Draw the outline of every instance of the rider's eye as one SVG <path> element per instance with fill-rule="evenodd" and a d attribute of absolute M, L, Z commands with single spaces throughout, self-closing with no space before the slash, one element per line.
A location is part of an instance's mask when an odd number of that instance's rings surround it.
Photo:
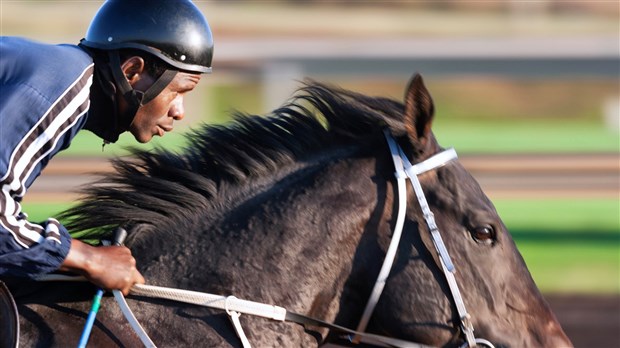
<path fill-rule="evenodd" d="M 493 227 L 489 225 L 482 226 L 478 226 L 469 230 L 473 238 L 477 243 L 488 244 L 492 244 L 496 239 L 496 233 Z"/>

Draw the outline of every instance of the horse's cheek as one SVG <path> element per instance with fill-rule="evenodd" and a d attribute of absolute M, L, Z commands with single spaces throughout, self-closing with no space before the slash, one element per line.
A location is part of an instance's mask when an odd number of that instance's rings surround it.
<path fill-rule="evenodd" d="M 379 329 L 385 332 L 389 332 L 391 336 L 431 345 L 442 345 L 450 340 L 453 335 L 453 327 L 450 322 L 451 318 L 451 304 L 436 280 L 437 275 L 433 271 L 426 267 L 422 261 L 413 259 L 407 267 L 400 272 L 391 275 L 373 318 L 374 325 Z M 414 290 L 410 284 L 416 284 Z M 426 289 L 421 291 L 415 289 Z M 428 323 L 435 323 L 429 326 Z"/>

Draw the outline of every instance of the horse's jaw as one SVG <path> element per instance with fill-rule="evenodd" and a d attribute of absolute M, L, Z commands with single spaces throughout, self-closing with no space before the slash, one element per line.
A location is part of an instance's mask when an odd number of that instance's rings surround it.
<path fill-rule="evenodd" d="M 571 342 L 561 327 L 557 319 L 546 301 L 538 291 L 525 293 L 516 291 L 510 291 L 506 294 L 504 306 L 501 309 L 497 310 L 495 315 L 499 316 L 507 322 L 508 328 L 500 332 L 494 332 L 490 337 L 496 338 L 497 342 L 510 338 L 509 344 L 499 344 L 500 346 L 513 347 L 547 347 L 551 348 L 560 347 L 573 347 Z M 533 303 L 538 305 L 532 306 Z"/>
<path fill-rule="evenodd" d="M 572 347 L 572 344 L 564 332 L 548 304 L 536 286 L 514 244 L 503 246 L 513 257 L 503 259 L 507 262 L 502 265 L 494 265 L 491 269 L 491 273 L 487 274 L 488 279 L 482 287 L 478 280 L 478 289 L 487 289 L 478 293 L 470 294 L 471 299 L 465 299 L 473 304 L 470 309 L 476 337 L 484 338 L 493 343 L 497 348 L 542 347 L 554 348 L 561 347 Z M 485 293 L 494 295 L 492 296 L 481 296 Z"/>

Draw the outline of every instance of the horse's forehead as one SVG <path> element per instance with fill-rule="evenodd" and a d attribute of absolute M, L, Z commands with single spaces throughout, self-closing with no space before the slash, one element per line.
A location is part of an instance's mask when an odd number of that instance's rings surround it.
<path fill-rule="evenodd" d="M 435 193 L 440 200 L 447 201 L 447 205 L 459 204 L 464 205 L 463 208 L 470 208 L 462 211 L 471 210 L 485 210 L 492 209 L 492 204 L 473 175 L 469 172 L 456 160 L 437 169 L 434 173 L 435 184 L 438 188 Z"/>

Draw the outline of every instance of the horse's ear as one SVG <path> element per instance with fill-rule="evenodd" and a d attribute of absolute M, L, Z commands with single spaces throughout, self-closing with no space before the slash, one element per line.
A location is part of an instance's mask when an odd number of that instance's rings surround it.
<path fill-rule="evenodd" d="M 431 136 L 431 127 L 434 114 L 434 105 L 431 97 L 423 82 L 421 75 L 416 73 L 411 80 L 407 89 L 405 97 L 405 126 L 409 137 L 414 147 L 422 152 Z"/>

